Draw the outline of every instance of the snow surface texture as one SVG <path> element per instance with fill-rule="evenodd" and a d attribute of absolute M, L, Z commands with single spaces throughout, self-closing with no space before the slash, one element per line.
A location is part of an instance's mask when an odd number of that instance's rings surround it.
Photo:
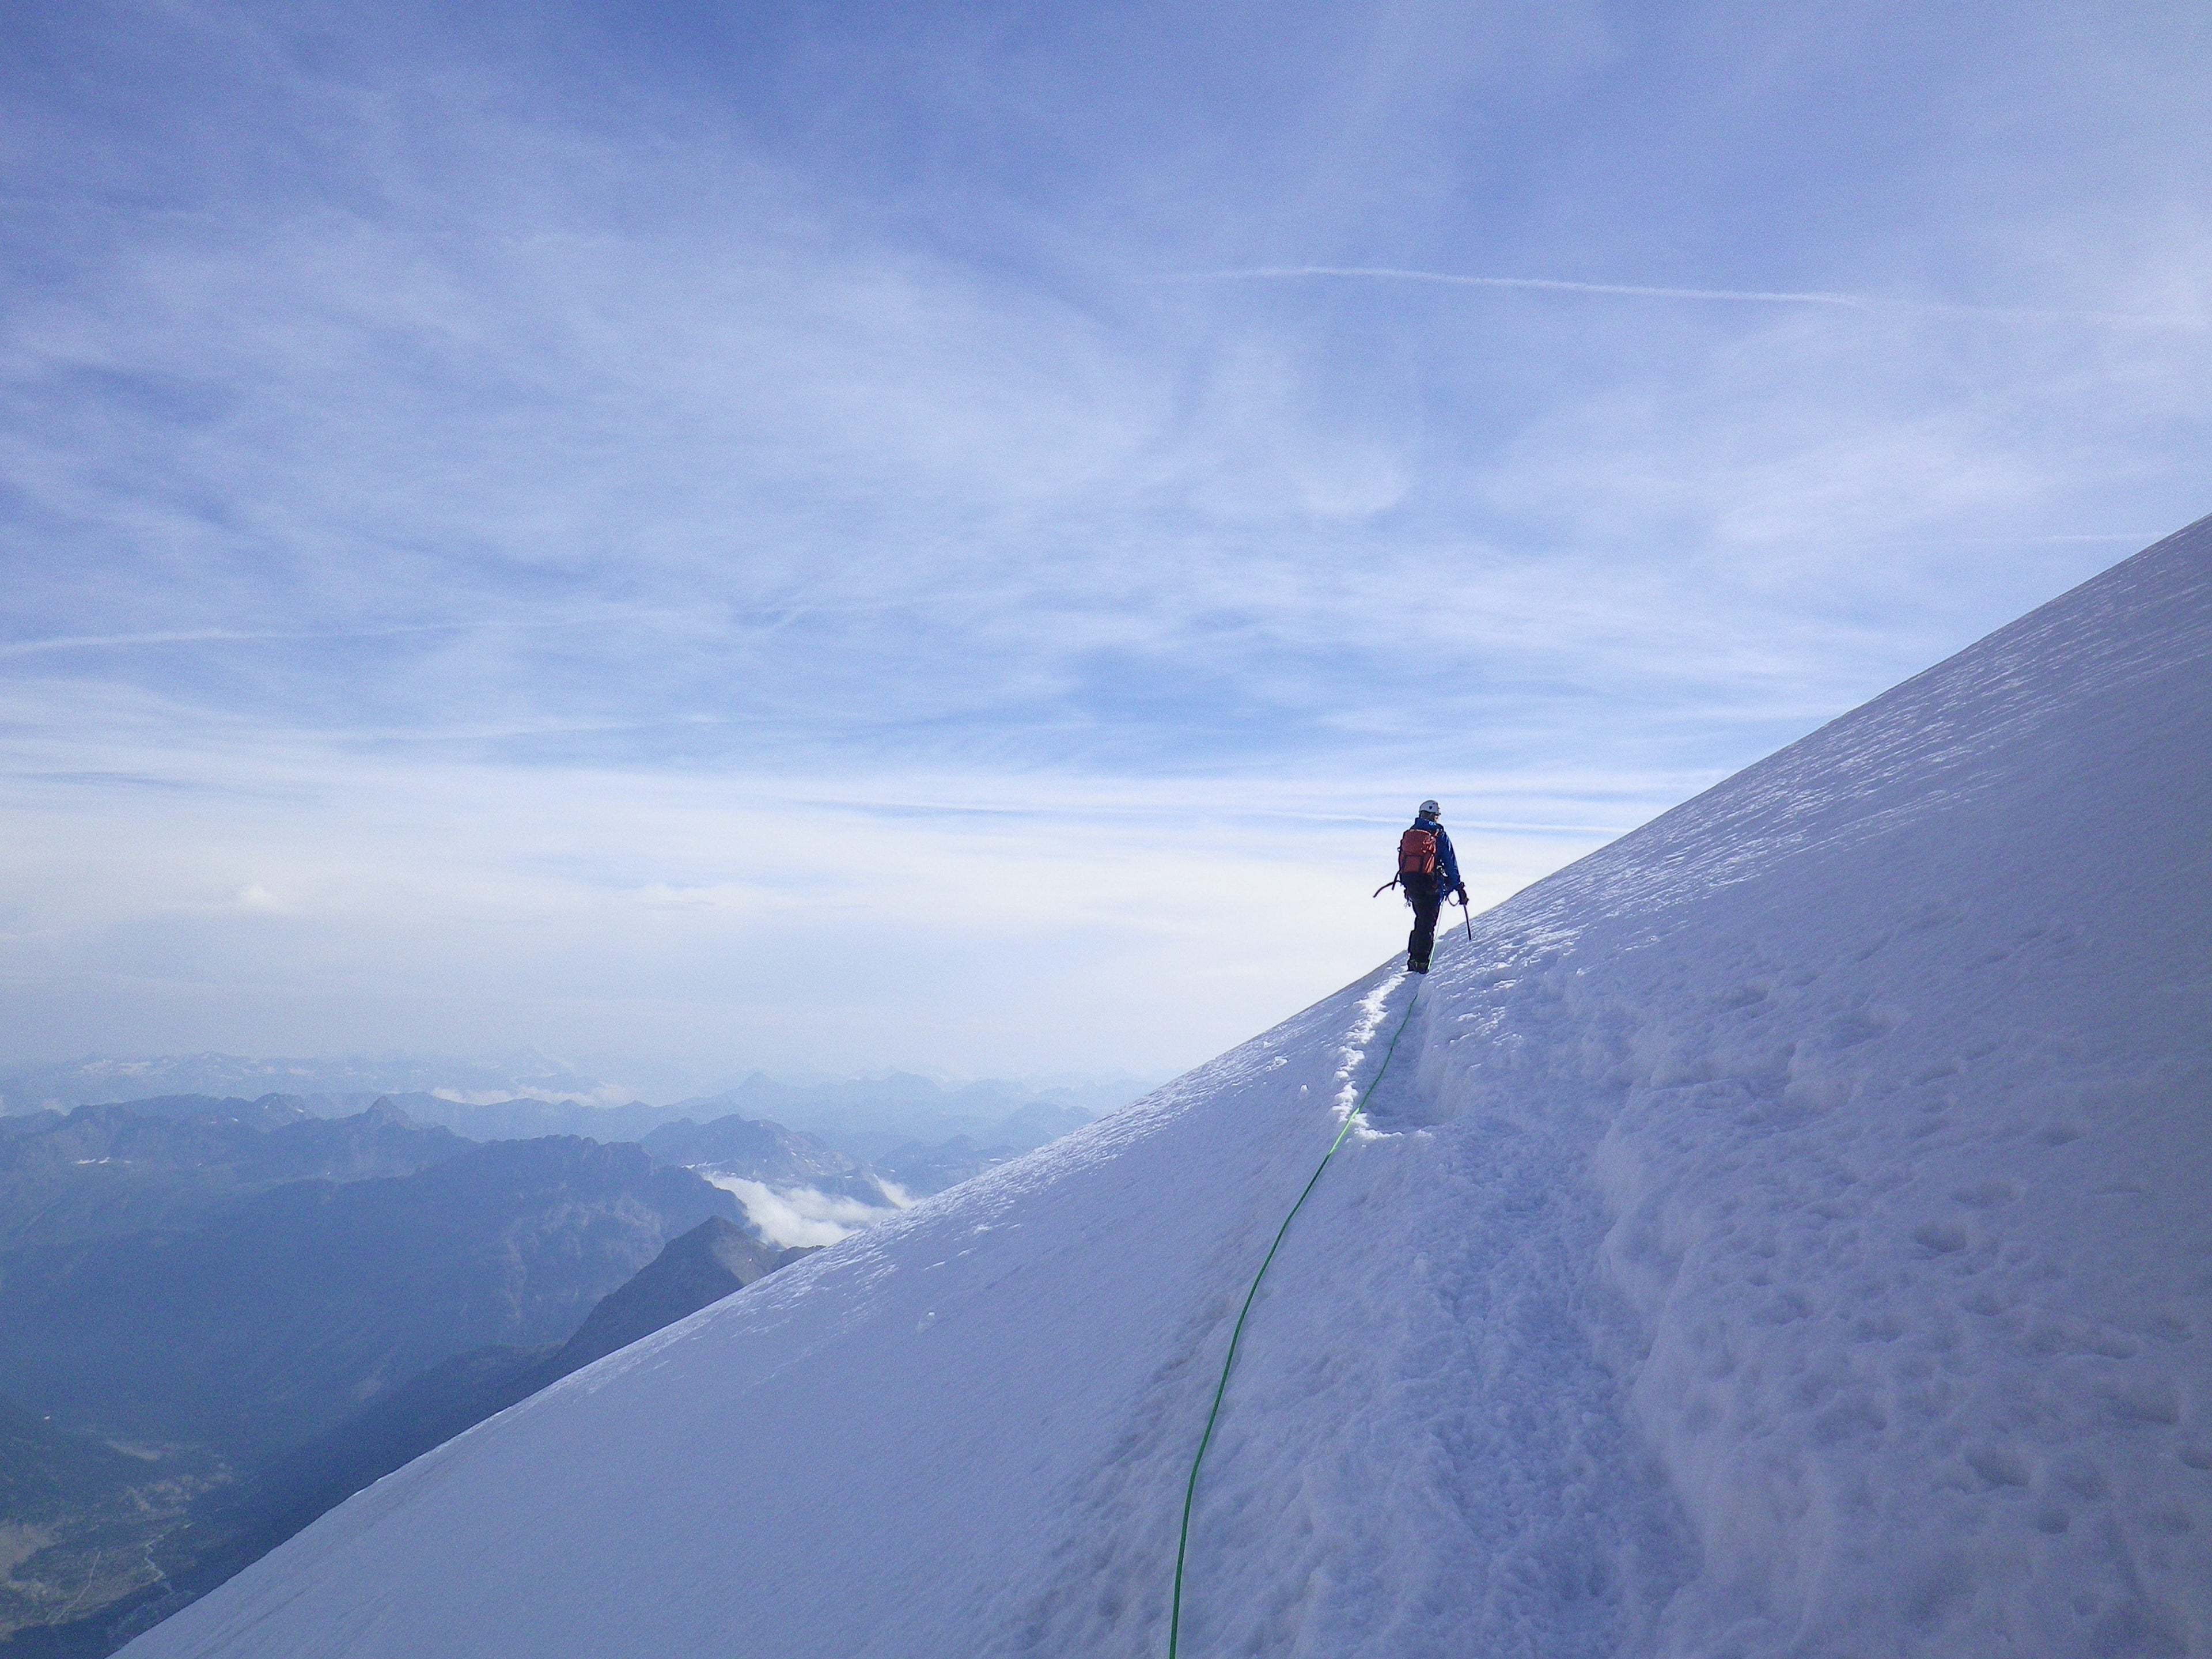
<path fill-rule="evenodd" d="M 1256 1305 L 1199 1492 L 1182 1651 L 1214 1656 L 2212 1655 L 2212 520 L 2191 528 L 1510 901 L 1443 948 L 1425 986 L 1382 970 L 1116 1115 L 836 1246 L 581 1372 L 384 1480 L 131 1647 L 131 1656 L 500 1657 L 1154 1656 L 1162 1653 L 1181 1489 L 1239 1298 L 1407 998 L 1421 1000 L 1389 1073 L 1289 1237 Z"/>

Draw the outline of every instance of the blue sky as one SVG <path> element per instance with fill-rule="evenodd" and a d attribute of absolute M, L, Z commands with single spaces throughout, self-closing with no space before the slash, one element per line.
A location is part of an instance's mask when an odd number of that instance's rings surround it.
<path fill-rule="evenodd" d="M 1368 897 L 1412 801 L 1443 798 L 1480 899 L 1493 901 L 2212 507 L 2212 18 L 2179 5 L 234 5 L 171 3 L 19 9 L 6 20 L 0 509 L 9 596 L 0 636 L 0 1054 L 511 1049 L 846 1071 L 1163 1071 L 1194 1061 L 1364 970 L 1402 937 L 1402 912 Z"/>

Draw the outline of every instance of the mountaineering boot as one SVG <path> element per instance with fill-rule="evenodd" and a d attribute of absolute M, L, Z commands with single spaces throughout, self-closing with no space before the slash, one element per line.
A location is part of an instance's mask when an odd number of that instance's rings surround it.
<path fill-rule="evenodd" d="M 1425 962 L 1413 962 L 1409 959 L 1407 966 L 1410 972 L 1414 974 L 1425 975 L 1429 969 L 1429 964 Z"/>

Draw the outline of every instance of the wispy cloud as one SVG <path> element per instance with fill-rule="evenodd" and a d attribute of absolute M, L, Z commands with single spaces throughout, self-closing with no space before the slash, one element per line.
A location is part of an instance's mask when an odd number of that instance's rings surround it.
<path fill-rule="evenodd" d="M 785 1247 L 817 1247 L 832 1244 L 866 1226 L 896 1212 L 896 1206 L 870 1206 L 854 1200 L 805 1187 L 778 1190 L 759 1182 L 709 1171 L 707 1179 L 737 1197 L 750 1219 L 771 1243 Z"/>
<path fill-rule="evenodd" d="M 1993 307 L 1845 294 L 1638 285 L 1521 276 L 1480 276 L 1385 267 L 1300 265 L 1166 274 L 1154 280 L 1174 282 L 1228 282 L 1314 278 L 1329 278 L 1414 283 L 1474 289 L 1528 290 L 1671 300 L 1832 307 L 1864 312 L 1891 311 L 1936 316 L 2103 324 L 2127 327 L 2202 330 L 2208 326 L 2203 315 L 2179 316 L 2016 306 Z"/>

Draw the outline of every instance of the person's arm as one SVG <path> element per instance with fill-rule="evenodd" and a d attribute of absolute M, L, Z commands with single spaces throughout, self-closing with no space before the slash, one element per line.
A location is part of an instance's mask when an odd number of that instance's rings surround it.
<path fill-rule="evenodd" d="M 1440 828 L 1437 830 L 1440 860 L 1446 878 L 1443 890 L 1448 894 L 1456 892 L 1458 902 L 1464 905 L 1468 902 L 1464 884 L 1449 835 Z"/>

